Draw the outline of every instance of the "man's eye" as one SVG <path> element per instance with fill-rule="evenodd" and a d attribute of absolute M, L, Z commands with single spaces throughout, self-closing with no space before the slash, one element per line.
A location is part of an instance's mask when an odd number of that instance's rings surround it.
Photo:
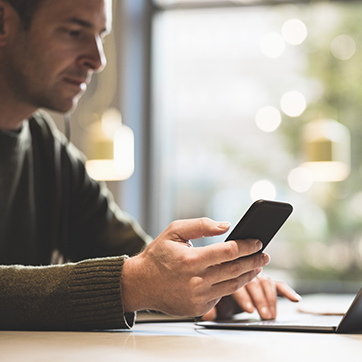
<path fill-rule="evenodd" d="M 72 37 L 78 37 L 80 35 L 80 31 L 74 30 L 68 30 L 68 34 Z"/>

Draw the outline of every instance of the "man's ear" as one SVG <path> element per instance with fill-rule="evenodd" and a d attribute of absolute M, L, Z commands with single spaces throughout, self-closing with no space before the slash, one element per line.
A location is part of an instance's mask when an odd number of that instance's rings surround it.
<path fill-rule="evenodd" d="M 2 46 L 6 44 L 8 35 L 9 35 L 9 23 L 10 19 L 14 17 L 15 13 L 15 11 L 7 1 L 1 0 L 0 1 L 0 46 Z"/>

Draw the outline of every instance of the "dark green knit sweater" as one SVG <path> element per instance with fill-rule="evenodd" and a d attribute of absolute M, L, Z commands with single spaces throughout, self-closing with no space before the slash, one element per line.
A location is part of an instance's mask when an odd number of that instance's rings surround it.
<path fill-rule="evenodd" d="M 84 158 L 76 148 L 67 142 L 47 116 L 39 113 L 24 123 L 20 134 L 0 130 L 0 329 L 65 330 L 117 328 L 131 328 L 134 322 L 134 314 L 124 315 L 120 284 L 123 262 L 127 255 L 132 255 L 140 251 L 150 239 L 134 220 L 117 207 L 105 186 L 94 181 L 87 174 L 84 167 Z M 63 260 L 67 261 L 61 265 L 49 265 L 58 264 Z"/>

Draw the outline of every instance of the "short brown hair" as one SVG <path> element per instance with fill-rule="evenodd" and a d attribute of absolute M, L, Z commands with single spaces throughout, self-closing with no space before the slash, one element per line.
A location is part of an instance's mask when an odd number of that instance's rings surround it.
<path fill-rule="evenodd" d="M 35 13 L 41 6 L 46 0 L 4 0 L 6 1 L 11 5 L 18 14 L 23 24 L 25 30 L 29 30 L 30 29 L 32 20 Z"/>

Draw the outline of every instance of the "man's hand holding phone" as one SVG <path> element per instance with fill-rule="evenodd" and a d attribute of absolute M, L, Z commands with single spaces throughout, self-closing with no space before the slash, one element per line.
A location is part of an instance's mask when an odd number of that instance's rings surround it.
<path fill-rule="evenodd" d="M 206 218 L 201 219 L 181 220 L 172 223 L 140 254 L 125 261 L 122 276 L 122 289 L 123 303 L 125 312 L 130 312 L 145 309 L 157 310 L 174 316 L 201 316 L 210 310 L 223 296 L 230 295 L 255 278 L 269 261 L 269 255 L 262 253 L 257 253 L 262 247 L 262 243 L 256 239 L 244 240 L 233 240 L 227 243 L 219 243 L 197 248 L 188 247 L 186 242 L 191 239 L 196 239 L 206 236 L 212 236 L 224 234 L 231 226 L 227 223 L 219 223 Z"/>
<path fill-rule="evenodd" d="M 142 253 L 125 261 L 122 276 L 122 291 L 124 311 L 129 312 L 145 309 L 157 310 L 174 316 L 201 316 L 208 312 L 219 302 L 222 297 L 233 295 L 239 306 L 248 311 L 256 307 L 263 318 L 273 318 L 275 313 L 267 314 L 264 301 L 268 302 L 269 309 L 268 313 L 275 307 L 277 291 L 281 291 L 277 284 L 261 279 L 254 279 L 269 262 L 271 257 L 261 251 L 279 229 L 291 212 L 290 207 L 286 213 L 283 205 L 263 201 L 255 203 L 246 214 L 224 243 L 219 243 L 197 248 L 190 247 L 189 240 L 220 235 L 228 231 L 230 227 L 229 223 L 219 223 L 206 218 L 176 221 L 170 224 Z M 275 218 L 275 210 L 273 206 L 282 207 L 282 217 Z M 256 231 L 262 230 L 261 238 L 251 235 Z M 252 234 L 246 236 L 239 231 L 250 232 L 250 225 Z M 216 309 L 205 316 L 216 316 Z M 284 294 L 292 300 L 295 296 Z"/>

